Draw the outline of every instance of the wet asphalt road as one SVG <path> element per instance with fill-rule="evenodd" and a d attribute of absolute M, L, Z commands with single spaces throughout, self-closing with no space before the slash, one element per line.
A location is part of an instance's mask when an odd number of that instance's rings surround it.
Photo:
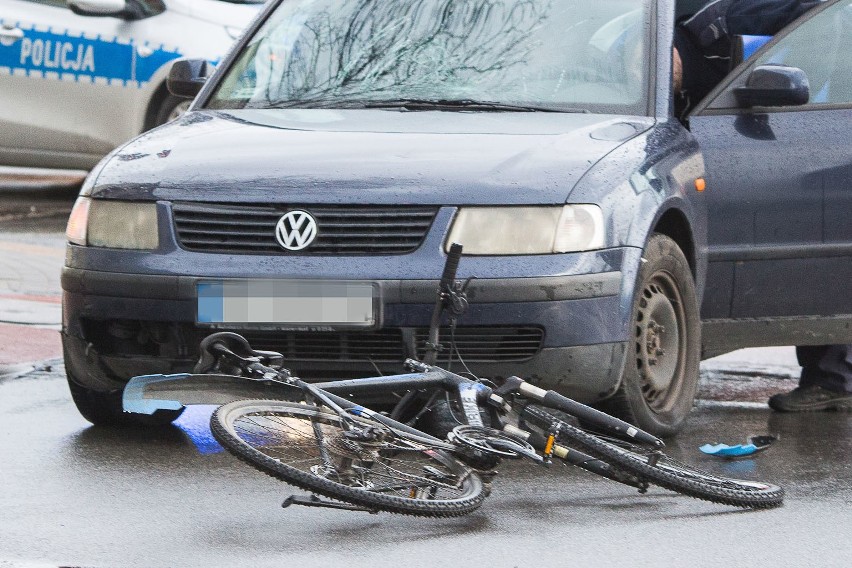
<path fill-rule="evenodd" d="M 502 465 L 492 495 L 478 512 L 460 519 L 439 520 L 316 509 L 280 509 L 280 502 L 294 490 L 237 462 L 212 441 L 206 424 L 210 409 L 199 408 L 184 415 L 176 426 L 162 430 L 108 429 L 92 427 L 74 410 L 59 363 L 49 369 L 0 380 L 0 480 L 4 481 L 0 512 L 0 566 L 164 567 L 169 566 L 334 566 L 354 563 L 387 566 L 843 566 L 852 565 L 852 545 L 847 538 L 852 516 L 852 414 L 777 415 L 760 403 L 704 403 L 696 409 L 685 431 L 669 447 L 669 453 L 715 472 L 748 479 L 765 479 L 784 485 L 789 493 L 784 507 L 773 511 L 748 512 L 698 501 L 658 489 L 641 496 L 633 490 L 560 465 L 547 469 L 516 463 Z M 58 238 L 73 195 L 58 194 L 0 200 L 0 236 L 8 242 L 50 247 Z M 789 366 L 760 364 L 736 375 L 722 362 L 703 369 L 702 397 L 720 400 L 758 400 L 795 384 Z M 738 443 L 750 434 L 780 434 L 780 443 L 751 460 L 724 462 L 702 455 L 696 448 L 706 442 Z M 733 359 L 726 364 L 740 372 L 749 364 Z"/>
<path fill-rule="evenodd" d="M 319 509 L 280 509 L 280 501 L 294 490 L 251 469 L 211 445 L 204 410 L 163 431 L 92 428 L 76 413 L 59 368 L 0 383 L 0 477 L 4 481 L 3 512 L 0 521 L 0 566 L 39 563 L 58 566 L 335 566 L 352 563 L 382 566 L 848 566 L 852 551 L 847 532 L 852 523 L 852 421 L 849 414 L 777 415 L 766 409 L 711 405 L 698 407 L 685 432 L 669 445 L 669 453 L 715 472 L 750 479 L 765 479 L 784 485 L 789 493 L 784 508 L 754 512 L 706 503 L 654 488 L 647 495 L 559 464 L 548 469 L 517 463 L 502 466 L 491 497 L 479 511 L 460 519 L 435 520 Z M 753 459 L 727 462 L 701 455 L 696 448 L 706 441 L 739 441 L 750 433 L 779 433 L 782 441 Z"/>

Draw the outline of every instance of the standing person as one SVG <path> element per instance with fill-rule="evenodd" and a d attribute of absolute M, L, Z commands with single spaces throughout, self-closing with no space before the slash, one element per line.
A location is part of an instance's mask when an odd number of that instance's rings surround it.
<path fill-rule="evenodd" d="M 802 368 L 799 386 L 788 393 L 776 394 L 770 398 L 768 404 L 774 410 L 784 412 L 800 412 L 834 410 L 852 410 L 852 345 L 822 345 L 818 346 L 800 346 L 796 348 L 797 359 Z"/>
<path fill-rule="evenodd" d="M 809 10 L 821 4 L 821 0 L 715 0 L 679 24 L 675 32 L 673 58 L 673 76 L 678 115 L 683 118 L 694 105 L 708 95 L 730 70 L 731 38 L 737 35 L 773 35 Z M 768 403 L 772 409 L 784 412 L 797 412 L 831 410 L 852 410 L 852 345 L 822 345 L 818 346 L 799 346 L 796 350 L 798 361 L 802 368 L 799 386 L 792 391 L 771 396 Z"/>

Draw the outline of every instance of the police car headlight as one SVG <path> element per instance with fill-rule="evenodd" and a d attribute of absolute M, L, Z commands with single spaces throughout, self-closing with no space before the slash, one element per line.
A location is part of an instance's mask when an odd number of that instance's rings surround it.
<path fill-rule="evenodd" d="M 601 209 L 594 204 L 574 204 L 554 207 L 461 207 L 454 220 L 446 245 L 448 251 L 450 243 L 457 242 L 464 246 L 464 254 L 477 255 L 520 255 L 576 252 L 603 248 L 605 240 L 603 216 Z"/>
<path fill-rule="evenodd" d="M 75 204 L 68 222 L 66 235 L 70 243 L 86 246 L 142 250 L 152 250 L 158 248 L 159 242 L 157 220 L 157 209 L 155 203 L 139 203 L 93 199 L 86 197 L 80 197 Z"/>

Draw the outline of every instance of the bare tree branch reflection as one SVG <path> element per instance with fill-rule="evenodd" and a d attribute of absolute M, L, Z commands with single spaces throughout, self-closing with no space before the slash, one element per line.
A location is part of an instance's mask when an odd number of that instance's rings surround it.
<path fill-rule="evenodd" d="M 259 48 L 256 60 L 257 86 L 265 90 L 254 94 L 253 101 L 272 103 L 291 100 L 319 102 L 334 98 L 380 99 L 389 92 L 396 98 L 403 88 L 406 97 L 428 97 L 441 84 L 441 92 L 464 93 L 466 88 L 484 82 L 495 86 L 511 80 L 511 68 L 525 63 L 537 45 L 531 38 L 547 18 L 552 0 L 351 0 L 347 2 L 316 0 L 307 4 L 302 15 L 296 10 L 286 24 L 271 34 Z"/>

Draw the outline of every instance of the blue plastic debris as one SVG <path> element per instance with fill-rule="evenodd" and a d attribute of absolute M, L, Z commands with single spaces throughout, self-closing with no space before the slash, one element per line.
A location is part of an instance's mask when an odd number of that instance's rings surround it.
<path fill-rule="evenodd" d="M 741 444 L 733 446 L 726 444 L 719 443 L 715 444 L 705 444 L 698 449 L 705 454 L 723 457 L 738 457 L 747 456 L 766 449 L 778 438 L 776 436 L 763 436 L 753 436 L 748 439 L 746 444 Z"/>

